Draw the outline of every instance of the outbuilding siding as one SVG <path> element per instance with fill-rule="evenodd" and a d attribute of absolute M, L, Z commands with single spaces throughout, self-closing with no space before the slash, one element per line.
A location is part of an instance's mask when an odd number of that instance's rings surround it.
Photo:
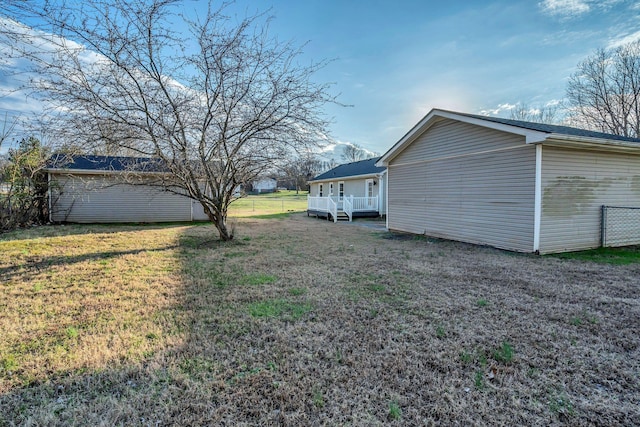
<path fill-rule="evenodd" d="M 640 207 L 640 155 L 560 148 L 544 145 L 542 156 L 542 207 L 540 251 L 544 253 L 557 252 L 594 248 L 600 246 L 600 237 L 601 205 L 628 206 Z"/>
<path fill-rule="evenodd" d="M 52 179 L 53 185 L 51 191 L 53 208 L 51 215 L 52 221 L 59 222 L 93 223 L 106 222 L 153 222 L 186 221 L 205 219 L 202 206 L 185 197 L 162 191 L 153 187 L 140 185 L 116 184 L 116 180 L 112 176 L 95 175 L 67 176 L 53 174 Z"/>
<path fill-rule="evenodd" d="M 442 119 L 433 125 L 424 133 L 416 138 L 416 140 L 392 160 L 392 164 L 398 164 L 452 156 L 464 154 L 468 154 L 520 146 L 524 143 L 524 138 L 510 133 L 502 132 L 452 120 Z"/>
<path fill-rule="evenodd" d="M 443 120 L 433 125 L 397 156 L 390 161 L 388 170 L 389 200 L 388 225 L 390 229 L 488 245 L 511 250 L 529 252 L 533 250 L 534 198 L 535 188 L 535 147 L 525 145 L 524 137 L 455 121 Z"/>

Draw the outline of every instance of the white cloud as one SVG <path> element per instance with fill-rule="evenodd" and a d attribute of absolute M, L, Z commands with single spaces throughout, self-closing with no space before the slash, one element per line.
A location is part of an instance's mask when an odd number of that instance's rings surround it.
<path fill-rule="evenodd" d="M 590 1 L 586 0 L 544 0 L 538 4 L 544 13 L 562 18 L 569 18 L 581 15 L 587 13 L 591 10 Z"/>
<path fill-rule="evenodd" d="M 561 20 L 566 20 L 578 17 L 591 12 L 606 12 L 608 11 L 617 5 L 624 2 L 626 0 L 543 0 L 537 4 L 543 12 L 551 16 L 559 18 Z"/>
<path fill-rule="evenodd" d="M 640 39 L 640 30 L 635 32 L 621 36 L 609 41 L 607 48 L 611 49 L 636 41 Z"/>
<path fill-rule="evenodd" d="M 484 109 L 479 111 L 480 116 L 481 115 L 485 115 L 489 116 L 490 115 L 495 116 L 499 115 L 504 112 L 512 110 L 518 106 L 518 104 L 503 103 L 494 108 Z"/>

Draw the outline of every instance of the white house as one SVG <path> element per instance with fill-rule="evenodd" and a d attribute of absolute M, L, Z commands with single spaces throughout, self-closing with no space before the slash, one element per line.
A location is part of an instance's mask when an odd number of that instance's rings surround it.
<path fill-rule="evenodd" d="M 316 177 L 309 181 L 310 191 L 308 198 L 308 215 L 313 215 L 337 221 L 341 219 L 351 221 L 353 217 L 370 217 L 381 216 L 385 214 L 385 180 L 386 168 L 376 166 L 377 158 L 344 164 L 338 166 Z"/>
<path fill-rule="evenodd" d="M 263 178 L 252 182 L 253 191 L 259 193 L 264 193 L 275 192 L 277 188 L 277 181 L 272 178 Z"/>

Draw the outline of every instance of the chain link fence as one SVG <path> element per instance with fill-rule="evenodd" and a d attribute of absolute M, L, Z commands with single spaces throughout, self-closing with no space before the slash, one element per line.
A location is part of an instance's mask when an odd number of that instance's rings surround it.
<path fill-rule="evenodd" d="M 614 247 L 634 245 L 640 245 L 640 207 L 629 207 L 607 206 L 603 205 L 601 216 L 601 245 L 604 247 Z"/>
<path fill-rule="evenodd" d="M 229 216 L 244 216 L 267 215 L 281 213 L 306 211 L 307 207 L 307 196 L 305 195 L 293 196 L 279 198 L 275 197 L 257 196 L 250 196 L 236 200 L 229 207 Z"/>

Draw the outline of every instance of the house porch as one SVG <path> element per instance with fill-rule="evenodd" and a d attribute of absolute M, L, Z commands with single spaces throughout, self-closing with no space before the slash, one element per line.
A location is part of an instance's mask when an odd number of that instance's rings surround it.
<path fill-rule="evenodd" d="M 362 197 L 346 196 L 342 198 L 335 196 L 327 196 L 323 197 L 317 196 L 308 196 L 308 203 L 307 214 L 322 218 L 326 218 L 335 222 L 339 220 L 351 221 L 355 217 L 376 217 L 380 215 L 379 200 L 379 196 L 367 197 Z"/>

